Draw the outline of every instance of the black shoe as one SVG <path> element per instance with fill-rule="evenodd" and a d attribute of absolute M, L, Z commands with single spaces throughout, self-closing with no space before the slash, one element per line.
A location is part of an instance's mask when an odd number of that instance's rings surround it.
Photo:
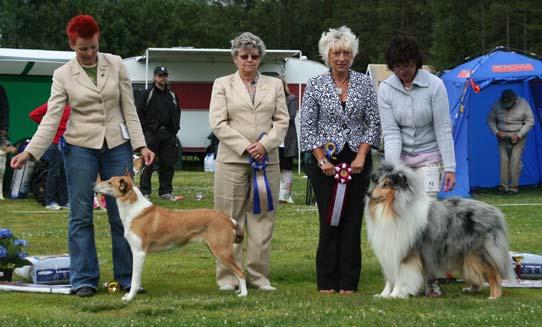
<path fill-rule="evenodd" d="M 139 287 L 138 292 L 137 290 L 137 294 L 144 294 L 146 293 L 146 289 L 142 288 L 144 287 Z M 131 289 L 131 287 L 126 288 L 123 289 L 121 290 L 127 293 L 129 293 Z"/>
<path fill-rule="evenodd" d="M 83 286 L 75 291 L 75 294 L 80 297 L 88 297 L 93 296 L 96 294 L 96 290 L 93 288 L 87 286 Z"/>

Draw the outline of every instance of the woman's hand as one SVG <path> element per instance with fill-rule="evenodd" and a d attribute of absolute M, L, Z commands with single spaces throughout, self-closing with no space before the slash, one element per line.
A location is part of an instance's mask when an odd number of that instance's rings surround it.
<path fill-rule="evenodd" d="M 29 152 L 25 151 L 19 154 L 18 154 L 12 158 L 10 164 L 12 169 L 20 169 L 23 167 L 27 160 L 31 159 L 33 157 L 32 156 Z"/>
<path fill-rule="evenodd" d="M 335 174 L 335 167 L 332 163 L 328 162 L 320 166 L 321 169 L 326 176 L 334 176 Z"/>
<path fill-rule="evenodd" d="M 145 166 L 149 166 L 150 165 L 154 162 L 155 156 L 154 152 L 153 152 L 149 149 L 146 147 L 144 147 L 140 149 L 141 156 L 145 164 Z"/>
<path fill-rule="evenodd" d="M 352 171 L 352 174 L 359 174 L 363 170 L 365 161 L 365 155 L 357 155 L 355 159 L 351 162 L 350 166 Z"/>
<path fill-rule="evenodd" d="M 443 191 L 446 192 L 452 190 L 456 183 L 456 181 L 455 172 L 451 172 L 447 171 L 449 172 L 445 172 L 444 179 L 444 186 Z"/>
<path fill-rule="evenodd" d="M 246 149 L 250 156 L 254 159 L 258 161 L 259 161 L 263 160 L 266 153 L 266 151 L 264 147 L 260 142 L 255 142 L 257 143 L 250 144 Z"/>

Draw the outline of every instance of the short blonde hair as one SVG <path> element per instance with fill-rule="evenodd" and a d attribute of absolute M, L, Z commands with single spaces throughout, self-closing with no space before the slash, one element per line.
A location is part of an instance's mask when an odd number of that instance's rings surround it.
<path fill-rule="evenodd" d="M 354 35 L 350 28 L 343 26 L 336 29 L 330 28 L 328 32 L 323 32 L 318 44 L 319 51 L 320 57 L 324 60 L 325 64 L 329 67 L 329 55 L 331 51 L 338 50 L 346 50 L 352 53 L 352 59 L 349 65 L 352 65 L 354 58 L 357 56 L 359 47 L 359 42 L 358 38 Z"/>
<path fill-rule="evenodd" d="M 257 36 L 249 32 L 245 32 L 240 34 L 235 38 L 231 42 L 231 51 L 232 57 L 235 57 L 241 49 L 250 49 L 254 48 L 258 50 L 259 54 L 262 59 L 266 53 L 266 48 L 264 42 Z"/>

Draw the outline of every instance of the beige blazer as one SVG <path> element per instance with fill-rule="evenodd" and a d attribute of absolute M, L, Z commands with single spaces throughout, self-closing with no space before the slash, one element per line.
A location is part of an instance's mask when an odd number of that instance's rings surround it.
<path fill-rule="evenodd" d="M 220 141 L 218 150 L 217 161 L 227 163 L 247 163 L 249 156 L 245 149 L 251 144 L 257 142 L 259 137 L 264 134 L 260 140 L 268 154 L 270 164 L 278 163 L 278 146 L 283 142 L 289 123 L 289 115 L 287 110 L 282 82 L 276 78 L 263 75 L 259 75 L 255 96 L 255 100 L 253 105 L 249 94 L 241 78 L 238 73 L 216 79 L 214 83 L 211 97 L 209 119 L 210 125 L 213 132 Z"/>
<path fill-rule="evenodd" d="M 48 110 L 26 150 L 39 160 L 51 143 L 56 132 L 63 113 L 64 106 L 67 102 L 72 109 L 64 136 L 67 143 L 87 148 L 98 149 L 102 148 L 105 139 L 109 148 L 113 148 L 130 140 L 133 149 L 137 149 L 146 145 L 134 103 L 131 84 L 125 66 L 120 56 L 102 53 L 98 53 L 97 86 L 93 84 L 91 80 L 75 58 L 54 71 L 51 93 L 48 103 Z M 122 133 L 125 125 L 127 133 Z"/>

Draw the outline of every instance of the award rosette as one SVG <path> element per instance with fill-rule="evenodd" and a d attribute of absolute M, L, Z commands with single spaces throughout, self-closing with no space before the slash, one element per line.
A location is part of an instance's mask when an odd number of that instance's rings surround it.
<path fill-rule="evenodd" d="M 334 167 L 336 172 L 334 176 L 335 181 L 333 189 L 332 196 L 329 203 L 326 215 L 326 222 L 331 226 L 339 226 L 341 216 L 343 209 L 346 205 L 345 201 L 348 188 L 348 184 L 352 178 L 351 175 L 352 170 L 349 164 L 345 163 L 340 163 Z"/>
<path fill-rule="evenodd" d="M 272 195 L 270 185 L 266 173 L 266 168 L 268 163 L 268 159 L 267 154 L 262 161 L 258 161 L 253 159 L 254 158 L 249 158 L 249 164 L 253 171 L 252 176 L 253 198 L 253 214 L 261 214 L 263 209 L 269 212 L 274 210 L 273 203 Z"/>

